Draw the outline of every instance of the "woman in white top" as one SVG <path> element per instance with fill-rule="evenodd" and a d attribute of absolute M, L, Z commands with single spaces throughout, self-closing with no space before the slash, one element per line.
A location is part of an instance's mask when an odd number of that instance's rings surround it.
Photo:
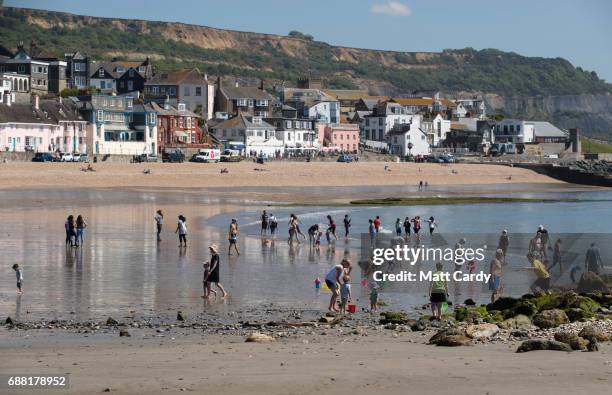
<path fill-rule="evenodd" d="M 330 299 L 328 310 L 332 312 L 337 312 L 340 310 L 336 308 L 336 303 L 339 296 L 340 283 L 340 279 L 345 275 L 349 275 L 352 269 L 352 265 L 349 259 L 344 259 L 339 265 L 335 265 L 325 276 L 325 282 L 328 288 L 332 291 L 332 295 Z"/>
<path fill-rule="evenodd" d="M 175 232 L 179 234 L 179 247 L 184 246 L 182 245 L 187 246 L 187 242 L 186 238 L 187 234 L 186 219 L 183 215 L 179 215 L 178 218 L 177 228 Z"/>

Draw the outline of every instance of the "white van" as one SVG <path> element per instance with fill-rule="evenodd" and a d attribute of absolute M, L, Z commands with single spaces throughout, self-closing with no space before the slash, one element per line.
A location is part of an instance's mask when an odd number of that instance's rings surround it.
<path fill-rule="evenodd" d="M 197 162 L 214 163 L 216 163 L 220 161 L 221 154 L 219 149 L 200 149 L 198 153 L 199 154 L 194 155 L 194 156 L 193 160 Z"/>

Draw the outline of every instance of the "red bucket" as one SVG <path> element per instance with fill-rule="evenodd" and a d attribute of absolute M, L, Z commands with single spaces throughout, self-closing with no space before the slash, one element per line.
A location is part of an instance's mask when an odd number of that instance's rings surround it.
<path fill-rule="evenodd" d="M 348 312 L 351 313 L 355 313 L 356 311 L 356 304 L 348 304 L 347 309 Z"/>

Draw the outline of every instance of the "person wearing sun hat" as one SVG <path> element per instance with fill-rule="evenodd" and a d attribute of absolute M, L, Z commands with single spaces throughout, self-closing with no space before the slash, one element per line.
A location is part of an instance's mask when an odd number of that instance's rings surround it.
<path fill-rule="evenodd" d="M 220 282 L 219 273 L 220 273 L 219 266 L 220 262 L 220 258 L 218 253 L 218 249 L 217 245 L 213 244 L 209 246 L 209 250 L 211 254 L 210 264 L 209 269 L 209 274 L 205 282 L 214 283 L 217 288 L 221 291 L 221 297 L 225 297 L 227 293 Z"/>

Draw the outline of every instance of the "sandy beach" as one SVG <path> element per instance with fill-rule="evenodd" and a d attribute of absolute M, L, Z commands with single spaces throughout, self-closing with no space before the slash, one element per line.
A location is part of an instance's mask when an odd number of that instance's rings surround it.
<path fill-rule="evenodd" d="M 2 373 L 70 373 L 71 388 L 60 393 L 81 394 L 103 393 L 107 389 L 114 394 L 169 394 L 185 392 L 231 394 L 311 394 L 316 393 L 339 394 L 403 394 L 407 393 L 502 394 L 555 394 L 571 393 L 608 394 L 612 377 L 612 347 L 608 344 L 602 345 L 599 353 L 542 351 L 523 354 L 513 353 L 519 343 L 497 343 L 467 347 L 444 348 L 424 344 L 432 332 L 366 331 L 358 335 L 339 329 L 330 329 L 327 336 L 294 336 L 268 343 L 244 343 L 244 337 L 194 334 L 187 336 L 167 333 L 165 337 L 145 336 L 138 331 L 130 338 L 102 336 L 67 340 L 59 334 L 34 333 L 29 337 L 13 337 L 0 346 L 3 356 Z M 2 392 L 8 394 L 37 394 L 41 390 L 16 390 Z"/>
<path fill-rule="evenodd" d="M 263 165 L 245 161 L 238 163 L 218 163 L 214 164 L 186 163 L 179 164 L 163 163 L 132 164 L 126 163 L 100 163 L 92 164 L 96 172 L 80 171 L 85 165 L 81 163 L 34 163 L 12 162 L 0 164 L 0 188 L 103 188 L 126 187 L 163 188 L 254 187 L 387 186 L 415 185 L 422 180 L 432 185 L 507 184 L 560 184 L 561 182 L 525 169 L 489 164 L 451 164 L 363 162 L 352 163 L 320 162 L 271 162 Z M 222 168 L 227 168 L 229 172 L 221 174 Z M 144 174 L 143 169 L 149 169 L 151 174 Z M 389 171 L 384 171 L 385 165 L 389 166 Z"/>

